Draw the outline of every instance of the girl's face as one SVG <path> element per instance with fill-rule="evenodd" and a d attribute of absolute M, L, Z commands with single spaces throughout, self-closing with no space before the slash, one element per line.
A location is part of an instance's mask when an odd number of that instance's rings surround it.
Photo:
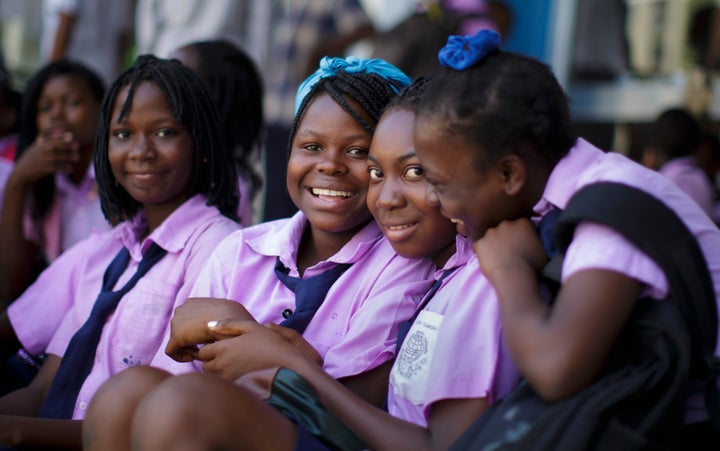
<path fill-rule="evenodd" d="M 82 148 L 93 144 L 98 123 L 100 103 L 94 96 L 88 84 L 80 76 L 69 74 L 52 76 L 43 87 L 37 102 L 37 114 L 36 123 L 39 135 L 48 136 L 59 136 L 65 133 L 71 133 L 74 139 Z"/>
<path fill-rule="evenodd" d="M 287 172 L 287 188 L 293 202 L 307 217 L 313 229 L 331 233 L 356 232 L 371 218 L 366 203 L 366 197 L 369 177 L 367 172 L 366 161 L 372 136 L 365 130 L 326 93 L 321 93 L 310 103 L 297 127 L 292 143 Z M 357 111 L 362 111 L 354 101 L 348 100 Z M 369 123 L 374 123 L 369 116 L 362 118 Z"/>
<path fill-rule="evenodd" d="M 430 205 L 425 198 L 428 184 L 413 145 L 413 126 L 415 119 L 414 113 L 404 110 L 394 110 L 385 114 L 378 125 L 373 139 L 367 164 L 370 177 L 370 183 L 367 197 L 368 207 L 382 231 L 398 254 L 410 258 L 433 256 L 454 242 L 456 232 L 454 224 L 442 215 L 437 205 Z"/>
<path fill-rule="evenodd" d="M 193 175 L 194 143 L 191 135 L 184 125 L 176 121 L 171 108 L 163 92 L 154 82 L 144 81 L 136 86 L 133 100 L 128 114 L 118 123 L 118 117 L 128 93 L 129 85 L 122 89 L 115 100 L 109 129 L 108 150 L 108 158 L 113 174 L 120 185 L 147 210 L 151 208 L 158 208 L 170 214 L 189 197 Z"/>
<path fill-rule="evenodd" d="M 473 240 L 482 237 L 488 229 L 495 226 L 508 217 L 508 208 L 512 208 L 510 200 L 505 194 L 505 176 L 500 165 L 492 165 L 482 172 L 475 169 L 475 149 L 459 136 L 447 133 L 432 117 L 423 116 L 417 119 L 414 129 L 414 140 L 416 152 L 425 170 L 426 178 L 430 185 L 427 192 L 428 204 L 435 206 L 439 206 L 443 214 L 457 224 L 457 231 Z"/>

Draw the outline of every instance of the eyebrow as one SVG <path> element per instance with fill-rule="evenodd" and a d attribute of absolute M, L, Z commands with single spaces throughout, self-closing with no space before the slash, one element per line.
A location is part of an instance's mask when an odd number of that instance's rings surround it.
<path fill-rule="evenodd" d="M 403 162 L 417 155 L 414 151 L 412 151 L 401 155 L 398 159 L 399 162 Z M 374 156 L 370 155 L 368 155 L 367 159 L 377 164 L 379 164 L 379 162 Z"/>

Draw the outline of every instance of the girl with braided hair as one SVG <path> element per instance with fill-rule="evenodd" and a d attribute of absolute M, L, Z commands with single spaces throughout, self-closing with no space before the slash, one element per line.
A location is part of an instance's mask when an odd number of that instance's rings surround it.
<path fill-rule="evenodd" d="M 245 357 L 243 335 L 207 326 L 221 320 L 246 320 L 288 343 L 293 343 L 323 371 L 366 401 L 379 407 L 385 398 L 389 370 L 394 356 L 399 323 L 412 315 L 416 305 L 414 298 L 401 296 L 403 291 L 424 292 L 431 284 L 436 264 L 429 258 L 408 258 L 397 254 L 372 217 L 366 202 L 369 183 L 367 158 L 377 123 L 387 103 L 410 81 L 401 71 L 381 60 L 348 59 L 324 58 L 319 69 L 299 87 L 288 161 L 287 190 L 300 211 L 292 217 L 252 226 L 230 236 L 215 250 L 193 291 L 193 297 L 175 311 L 167 352 L 182 365 L 212 373 L 187 375 L 229 383 L 264 364 Z M 176 383 L 182 383 L 185 376 L 173 377 L 154 368 L 132 368 L 107 383 L 90 408 L 85 445 L 91 449 L 119 449 L 130 445 L 130 426 L 137 407 Z M 329 279 L 315 314 L 304 326 L 298 324 L 308 292 L 303 284 L 341 268 L 334 281 Z M 283 280 L 287 276 L 298 278 L 295 293 Z M 430 245 L 446 248 L 453 239 L 447 236 Z M 170 435 L 175 428 L 164 430 Z"/>
<path fill-rule="evenodd" d="M 428 258 L 434 263 L 434 284 L 420 287 L 396 287 L 391 298 L 423 300 L 416 314 L 401 329 L 407 332 L 392 370 L 387 395 L 387 411 L 356 395 L 316 362 L 273 331 L 253 321 L 226 319 L 212 325 L 213 334 L 237 335 L 238 358 L 244 360 L 244 372 L 259 368 L 271 368 L 245 374 L 238 382 L 197 374 L 171 378 L 156 388 L 139 404 L 132 425 L 133 443 L 153 449 L 172 449 L 181 443 L 196 449 L 341 449 L 445 449 L 489 403 L 503 395 L 516 381 L 516 374 L 501 344 L 497 301 L 489 283 L 476 283 L 477 264 L 469 241 L 456 233 L 454 224 L 442 216 L 437 206 L 430 206 L 425 198 L 427 183 L 412 144 L 413 107 L 423 93 L 425 84 L 421 78 L 391 101 L 378 124 L 366 163 L 370 179 L 367 204 L 381 230 L 398 254 L 410 258 Z M 314 429 L 311 412 L 300 407 L 276 411 L 265 403 L 262 396 L 248 390 L 248 382 L 262 380 L 269 385 L 278 378 L 308 398 L 327 407 L 313 410 L 324 419 L 317 423 L 341 425 L 337 428 Z M 206 401 L 187 414 L 189 403 L 196 405 L 197 398 Z M 88 440 L 91 449 L 102 444 Z M 93 432 L 89 427 L 86 437 L 91 440 Z M 269 405 L 277 406 L 271 397 Z"/>
<path fill-rule="evenodd" d="M 44 448 L 80 448 L 81 419 L 98 386 L 126 367 L 150 363 L 161 348 L 174 306 L 187 298 L 202 266 L 220 240 L 240 227 L 236 220 L 237 202 L 236 175 L 230 152 L 224 146 L 213 105 L 200 78 L 177 61 L 163 60 L 146 54 L 116 80 L 103 102 L 95 145 L 94 162 L 102 209 L 108 221 L 119 224 L 108 232 L 94 235 L 72 247 L 47 268 L 10 309 L 10 319 L 22 344 L 32 352 L 45 351 L 48 358 L 30 385 L 10 393 L 0 399 L 0 445 Z M 48 325 L 55 331 L 51 338 L 46 340 Z"/>

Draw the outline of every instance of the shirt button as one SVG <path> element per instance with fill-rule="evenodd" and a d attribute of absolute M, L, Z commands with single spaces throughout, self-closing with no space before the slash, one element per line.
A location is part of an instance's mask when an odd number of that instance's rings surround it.
<path fill-rule="evenodd" d="M 87 403 L 85 402 L 80 402 L 79 404 L 79 408 L 82 410 L 86 410 L 87 408 Z"/>
<path fill-rule="evenodd" d="M 292 310 L 288 308 L 287 308 L 283 310 L 282 313 L 283 318 L 287 319 L 288 318 L 293 314 Z"/>

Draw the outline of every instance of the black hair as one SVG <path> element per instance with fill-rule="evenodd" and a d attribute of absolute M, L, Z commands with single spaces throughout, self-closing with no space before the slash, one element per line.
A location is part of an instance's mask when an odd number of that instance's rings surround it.
<path fill-rule="evenodd" d="M 15 159 L 17 161 L 25 151 L 35 140 L 38 134 L 37 124 L 38 106 L 38 101 L 47 82 L 52 79 L 59 76 L 75 76 L 83 80 L 90 89 L 92 95 L 99 105 L 102 101 L 105 89 L 102 79 L 96 72 L 84 64 L 77 61 L 62 59 L 50 63 L 44 66 L 29 79 L 23 92 L 21 101 L 19 129 L 17 151 Z M 55 196 L 55 186 L 54 175 L 48 175 L 37 181 L 31 189 L 30 206 L 30 212 L 33 219 L 38 222 L 42 221 L 49 211 Z"/>
<path fill-rule="evenodd" d="M 135 61 L 134 65 L 125 71 L 112 85 L 102 105 L 95 146 L 94 163 L 103 213 L 112 224 L 132 217 L 140 210 L 141 204 L 130 196 L 116 181 L 111 169 L 108 157 L 108 145 L 110 125 L 116 100 L 121 90 L 128 86 L 127 96 L 116 119 L 120 121 L 129 113 L 136 88 L 141 83 L 147 81 L 155 83 L 165 95 L 176 120 L 186 127 L 193 139 L 194 147 L 194 172 L 190 194 L 204 194 L 208 199 L 207 205 L 214 205 L 225 216 L 236 219 L 239 197 L 237 185 L 237 175 L 230 151 L 224 144 L 214 103 L 210 98 L 204 83 L 192 70 L 182 65 L 179 61 L 160 59 L 151 55 L 141 55 Z"/>
<path fill-rule="evenodd" d="M 233 152 L 235 160 L 243 174 L 247 176 L 254 176 L 251 159 L 253 151 L 260 148 L 263 125 L 263 83 L 255 64 L 249 56 L 234 44 L 225 40 L 219 39 L 193 42 L 182 47 L 193 52 L 199 64 L 193 69 L 207 84 L 211 98 L 216 102 L 226 146 Z"/>
<path fill-rule="evenodd" d="M 688 155 L 693 152 L 700 142 L 701 134 L 701 130 L 698 121 L 686 110 L 682 108 L 670 108 L 659 115 L 650 127 L 650 133 L 648 139 L 649 144 L 660 150 L 668 159 L 671 159 Z"/>
<path fill-rule="evenodd" d="M 392 98 L 385 108 L 383 114 L 396 110 L 406 110 L 413 111 L 416 109 L 427 89 L 431 76 L 421 76 L 414 79 L 411 84 L 400 90 L 396 96 Z"/>
<path fill-rule="evenodd" d="M 8 71 L 0 67 L 0 101 L 10 108 L 16 111 L 16 117 L 14 122 L 7 127 L 7 130 L 11 133 L 16 133 L 19 129 L 20 118 L 19 114 L 21 107 L 22 95 L 12 87 L 12 78 Z"/>
<path fill-rule="evenodd" d="M 509 144 L 517 140 L 526 139 L 534 143 L 545 159 L 554 166 L 571 148 L 576 138 L 572 130 L 567 96 L 548 66 L 533 58 L 510 52 L 494 51 L 470 68 L 460 71 L 444 68 L 434 75 L 416 111 L 419 115 L 443 120 L 448 133 L 461 136 L 476 148 L 475 167 L 479 170 L 494 162 L 511 150 Z"/>
<path fill-rule="evenodd" d="M 404 85 L 374 73 L 350 73 L 340 70 L 337 74 L 321 79 L 311 89 L 302 101 L 295 115 L 288 142 L 288 156 L 292 148 L 292 142 L 296 133 L 298 124 L 311 101 L 320 93 L 324 92 L 329 94 L 347 113 L 357 121 L 359 125 L 371 135 L 374 133 L 375 127 L 388 103 Z M 373 120 L 372 124 L 368 123 L 348 102 L 346 98 L 350 98 L 356 101 Z"/>

